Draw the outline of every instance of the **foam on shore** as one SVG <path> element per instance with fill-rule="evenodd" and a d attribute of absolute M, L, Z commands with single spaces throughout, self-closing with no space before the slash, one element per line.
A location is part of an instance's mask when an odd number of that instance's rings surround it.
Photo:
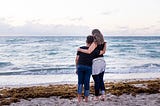
<path fill-rule="evenodd" d="M 60 74 L 56 75 L 14 75 L 4 76 L 0 76 L 0 87 L 19 87 L 26 86 L 41 85 L 58 84 L 76 84 L 78 79 L 76 74 Z M 120 81 L 129 80 L 150 79 L 160 78 L 160 73 L 139 73 L 123 74 L 107 74 L 107 72 L 104 76 L 104 80 L 109 82 Z M 91 80 L 92 81 L 93 81 L 92 77 Z"/>

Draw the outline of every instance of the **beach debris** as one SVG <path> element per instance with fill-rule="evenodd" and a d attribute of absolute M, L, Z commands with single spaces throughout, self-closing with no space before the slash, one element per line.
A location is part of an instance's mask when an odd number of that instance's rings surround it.
<path fill-rule="evenodd" d="M 0 106 L 3 105 L 8 105 L 12 103 L 19 102 L 21 98 L 22 99 L 30 100 L 32 98 L 40 98 L 42 97 L 47 98 L 52 96 L 56 96 L 60 98 L 64 98 L 71 99 L 75 98 L 77 95 L 77 85 L 75 84 L 64 84 L 62 85 L 58 85 L 40 86 L 25 87 L 15 88 L 9 88 L 1 89 L 0 92 Z M 105 83 L 106 90 L 106 94 L 110 94 L 114 95 L 119 96 L 123 94 L 131 94 L 132 96 L 136 96 L 136 94 L 143 93 L 151 94 L 160 93 L 160 79 L 155 79 L 157 80 L 140 81 L 124 82 L 111 83 L 113 82 L 107 83 Z M 93 94 L 94 94 L 94 84 L 91 84 L 90 93 Z M 145 86 L 146 87 L 137 86 L 135 85 L 137 84 Z"/>

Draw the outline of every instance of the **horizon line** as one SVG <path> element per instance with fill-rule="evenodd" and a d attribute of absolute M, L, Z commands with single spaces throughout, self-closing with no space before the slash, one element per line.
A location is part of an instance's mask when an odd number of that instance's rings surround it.
<path fill-rule="evenodd" d="M 70 35 L 69 34 L 65 35 L 66 34 L 62 35 L 57 35 L 59 34 L 55 35 L 57 34 L 50 35 L 46 35 L 44 34 L 42 35 L 43 34 L 36 35 L 38 34 L 30 35 L 21 35 L 17 34 L 17 35 L 16 34 L 12 35 L 6 34 L 8 35 L 3 35 L 5 34 L 1 35 L 0 33 L 0 37 L 8 36 L 9 37 L 10 36 L 87 36 L 91 34 L 85 35 L 80 35 L 82 34 L 78 35 L 74 35 L 70 34 Z M 111 35 L 102 35 L 105 36 L 110 36 L 108 37 L 113 36 L 160 36 L 160 34 L 158 35 L 136 35 L 138 34 L 134 35 L 126 35 L 118 34 L 120 35 L 114 34 L 115 35 L 109 34 Z"/>

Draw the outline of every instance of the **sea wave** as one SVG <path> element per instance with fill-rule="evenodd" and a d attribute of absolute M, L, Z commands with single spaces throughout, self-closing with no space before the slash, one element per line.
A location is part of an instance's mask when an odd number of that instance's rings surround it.
<path fill-rule="evenodd" d="M 71 68 L 59 68 L 55 67 L 57 68 L 38 68 L 27 70 L 19 69 L 19 71 L 17 70 L 18 71 L 12 70 L 8 71 L 4 72 L 5 71 L 0 72 L 0 75 L 46 75 L 61 74 L 71 74 L 75 73 L 75 68 L 69 67 Z"/>
<path fill-rule="evenodd" d="M 13 65 L 11 62 L 0 62 L 0 68 L 8 66 Z"/>
<path fill-rule="evenodd" d="M 125 67 L 107 67 L 105 72 L 108 73 L 121 74 L 136 73 L 145 73 L 154 72 L 152 73 L 156 72 L 160 72 L 160 64 L 153 63 L 149 63 L 147 64 L 139 65 L 139 66 Z"/>
<path fill-rule="evenodd" d="M 32 68 L 31 70 L 31 68 L 27 70 L 27 69 L 16 68 L 12 68 L 12 70 L 8 71 L 2 71 L 1 70 L 0 75 L 46 75 L 63 74 L 71 74 L 75 73 L 76 70 L 75 65 L 70 65 L 68 66 L 58 67 L 38 68 Z M 125 66 L 121 67 L 120 66 L 118 67 L 114 66 L 110 67 L 107 66 L 105 72 L 105 73 L 114 74 L 121 74 L 138 73 L 147 73 L 154 72 L 152 73 L 159 72 L 160 72 L 160 64 L 152 63 L 147 63 L 149 64 L 144 64 L 139 66 L 127 67 L 123 67 Z"/>
<path fill-rule="evenodd" d="M 0 75 L 39 75 L 62 74 L 75 73 L 75 59 L 78 46 L 79 47 L 85 45 L 85 41 L 86 37 L 84 36 L 66 36 L 68 37 L 62 36 L 26 36 L 28 37 L 22 36 L 6 36 L 4 37 L 0 37 Z M 116 37 L 109 37 L 105 36 L 105 41 L 107 41 L 107 50 L 104 56 L 107 64 L 106 69 L 106 73 L 135 73 L 160 72 L 160 66 L 159 68 L 160 62 L 160 37 L 153 37 L 155 36 L 147 37 L 131 37 L 127 36 L 123 37 L 122 36 Z"/>

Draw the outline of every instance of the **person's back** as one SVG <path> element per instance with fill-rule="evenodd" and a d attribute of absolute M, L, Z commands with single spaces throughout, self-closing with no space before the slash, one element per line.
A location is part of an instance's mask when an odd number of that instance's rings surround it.
<path fill-rule="evenodd" d="M 97 45 L 97 47 L 95 49 L 101 50 L 100 51 L 104 49 L 105 43 L 105 41 L 103 44 Z M 100 54 L 99 56 L 98 54 L 96 58 L 101 57 L 103 57 L 103 54 Z"/>
<path fill-rule="evenodd" d="M 79 55 L 79 57 L 78 64 L 83 65 L 92 66 L 92 60 L 98 56 L 99 56 L 99 52 L 98 48 L 96 49 L 90 54 L 88 54 L 81 52 L 79 52 L 78 50 L 77 55 Z M 90 47 L 85 46 L 83 46 L 79 48 L 83 49 L 87 49 Z"/>

